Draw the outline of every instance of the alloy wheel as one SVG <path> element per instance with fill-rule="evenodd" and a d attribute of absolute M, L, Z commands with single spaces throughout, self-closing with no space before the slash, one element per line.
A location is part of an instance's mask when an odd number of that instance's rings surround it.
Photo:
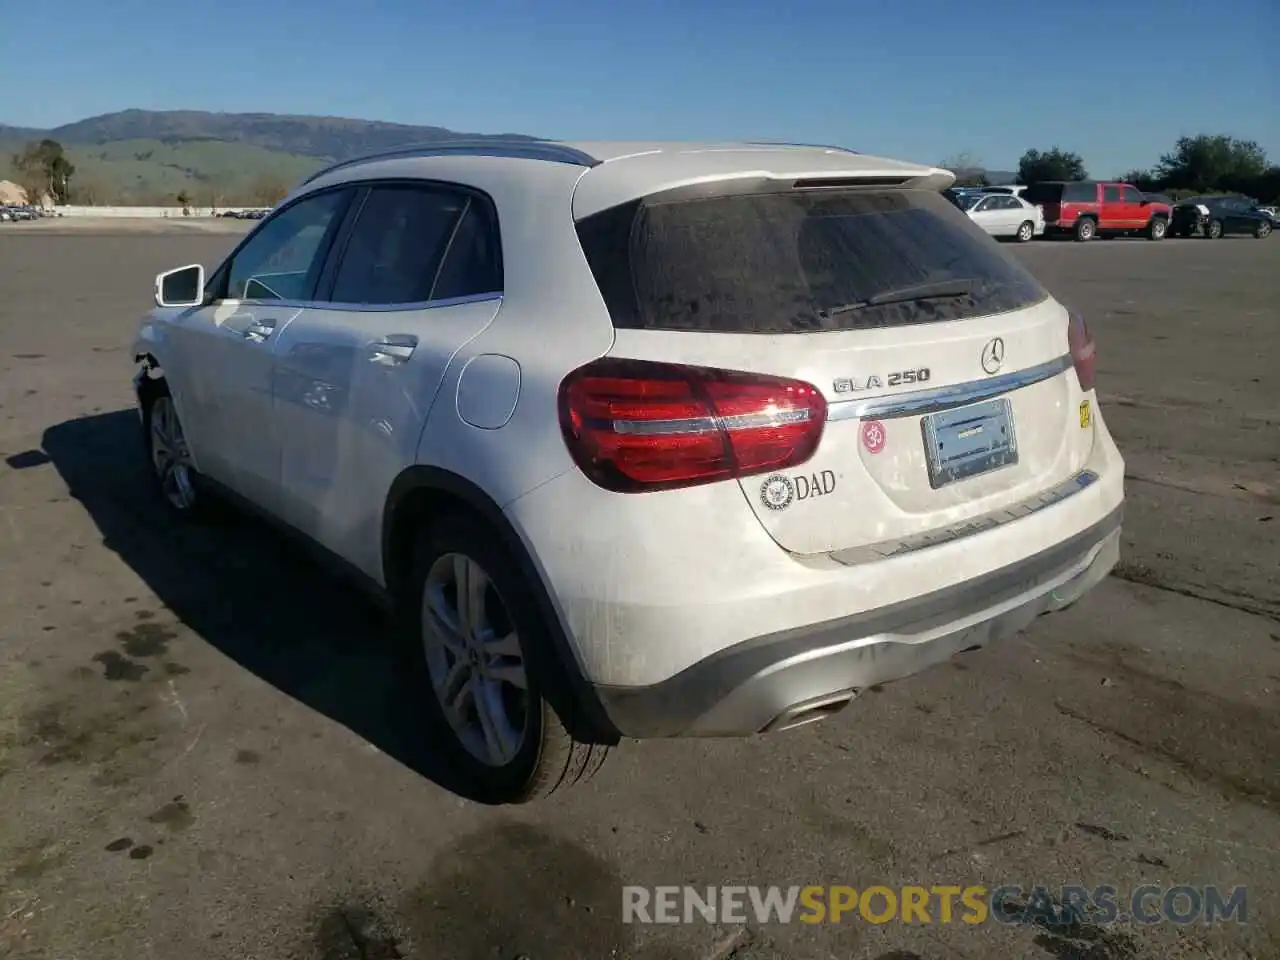
<path fill-rule="evenodd" d="M 422 639 L 433 691 L 449 725 L 468 754 L 490 767 L 504 767 L 515 759 L 524 744 L 530 717 L 529 683 L 519 639 L 506 605 L 484 567 L 462 553 L 446 553 L 434 561 L 427 574 L 422 597 Z"/>
<path fill-rule="evenodd" d="M 152 463 L 163 494 L 172 506 L 181 511 L 190 510 L 195 502 L 196 494 L 192 479 L 192 470 L 189 450 L 175 406 L 171 397 L 162 395 L 152 403 L 150 415 L 150 442 Z"/>

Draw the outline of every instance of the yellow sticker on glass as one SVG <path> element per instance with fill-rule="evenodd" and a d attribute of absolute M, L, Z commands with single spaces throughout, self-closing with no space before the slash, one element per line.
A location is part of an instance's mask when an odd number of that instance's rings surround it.
<path fill-rule="evenodd" d="M 1079 422 L 1082 429 L 1088 428 L 1091 424 L 1091 410 L 1089 401 L 1085 400 L 1079 404 Z"/>

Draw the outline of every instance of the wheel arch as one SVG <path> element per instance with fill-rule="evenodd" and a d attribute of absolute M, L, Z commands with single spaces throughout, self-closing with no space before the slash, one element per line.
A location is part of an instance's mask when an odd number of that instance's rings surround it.
<path fill-rule="evenodd" d="M 551 649 L 534 653 L 537 657 L 548 656 L 551 661 L 539 663 L 544 692 L 567 730 L 581 742 L 616 743 L 620 737 L 593 686 L 585 678 L 567 631 L 563 615 L 531 550 L 502 510 L 479 486 L 452 471 L 428 465 L 415 465 L 407 468 L 394 480 L 385 502 L 382 524 L 382 578 L 387 592 L 396 608 L 403 610 L 418 532 L 435 517 L 466 513 L 490 529 L 516 564 L 532 592 L 540 616 L 547 629 Z"/>

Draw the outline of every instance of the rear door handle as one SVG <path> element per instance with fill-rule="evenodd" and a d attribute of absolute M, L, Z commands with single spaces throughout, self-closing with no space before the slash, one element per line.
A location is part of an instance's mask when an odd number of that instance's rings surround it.
<path fill-rule="evenodd" d="M 259 343 L 263 342 L 271 336 L 275 331 L 277 323 L 274 319 L 252 320 L 245 329 L 244 338 Z"/>
<path fill-rule="evenodd" d="M 415 335 L 401 334 L 392 334 L 370 344 L 370 350 L 369 361 L 385 365 L 398 365 L 407 362 L 411 357 L 418 343 L 418 339 Z"/>

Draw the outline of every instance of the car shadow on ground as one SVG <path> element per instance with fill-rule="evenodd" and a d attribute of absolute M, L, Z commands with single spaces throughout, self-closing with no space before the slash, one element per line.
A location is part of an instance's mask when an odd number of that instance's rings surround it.
<path fill-rule="evenodd" d="M 396 654 L 388 619 L 363 593 L 327 570 L 270 525 L 228 507 L 216 509 L 210 519 L 197 523 L 174 522 L 154 491 L 144 457 L 138 416 L 132 409 L 80 418 L 51 427 L 44 433 L 43 448 L 76 500 L 83 504 L 102 533 L 104 544 L 120 556 L 182 622 L 227 656 L 278 689 L 351 730 L 392 757 L 453 793 L 476 799 L 452 773 L 442 753 L 432 748 L 421 713 L 421 692 L 408 688 L 402 658 Z"/>

